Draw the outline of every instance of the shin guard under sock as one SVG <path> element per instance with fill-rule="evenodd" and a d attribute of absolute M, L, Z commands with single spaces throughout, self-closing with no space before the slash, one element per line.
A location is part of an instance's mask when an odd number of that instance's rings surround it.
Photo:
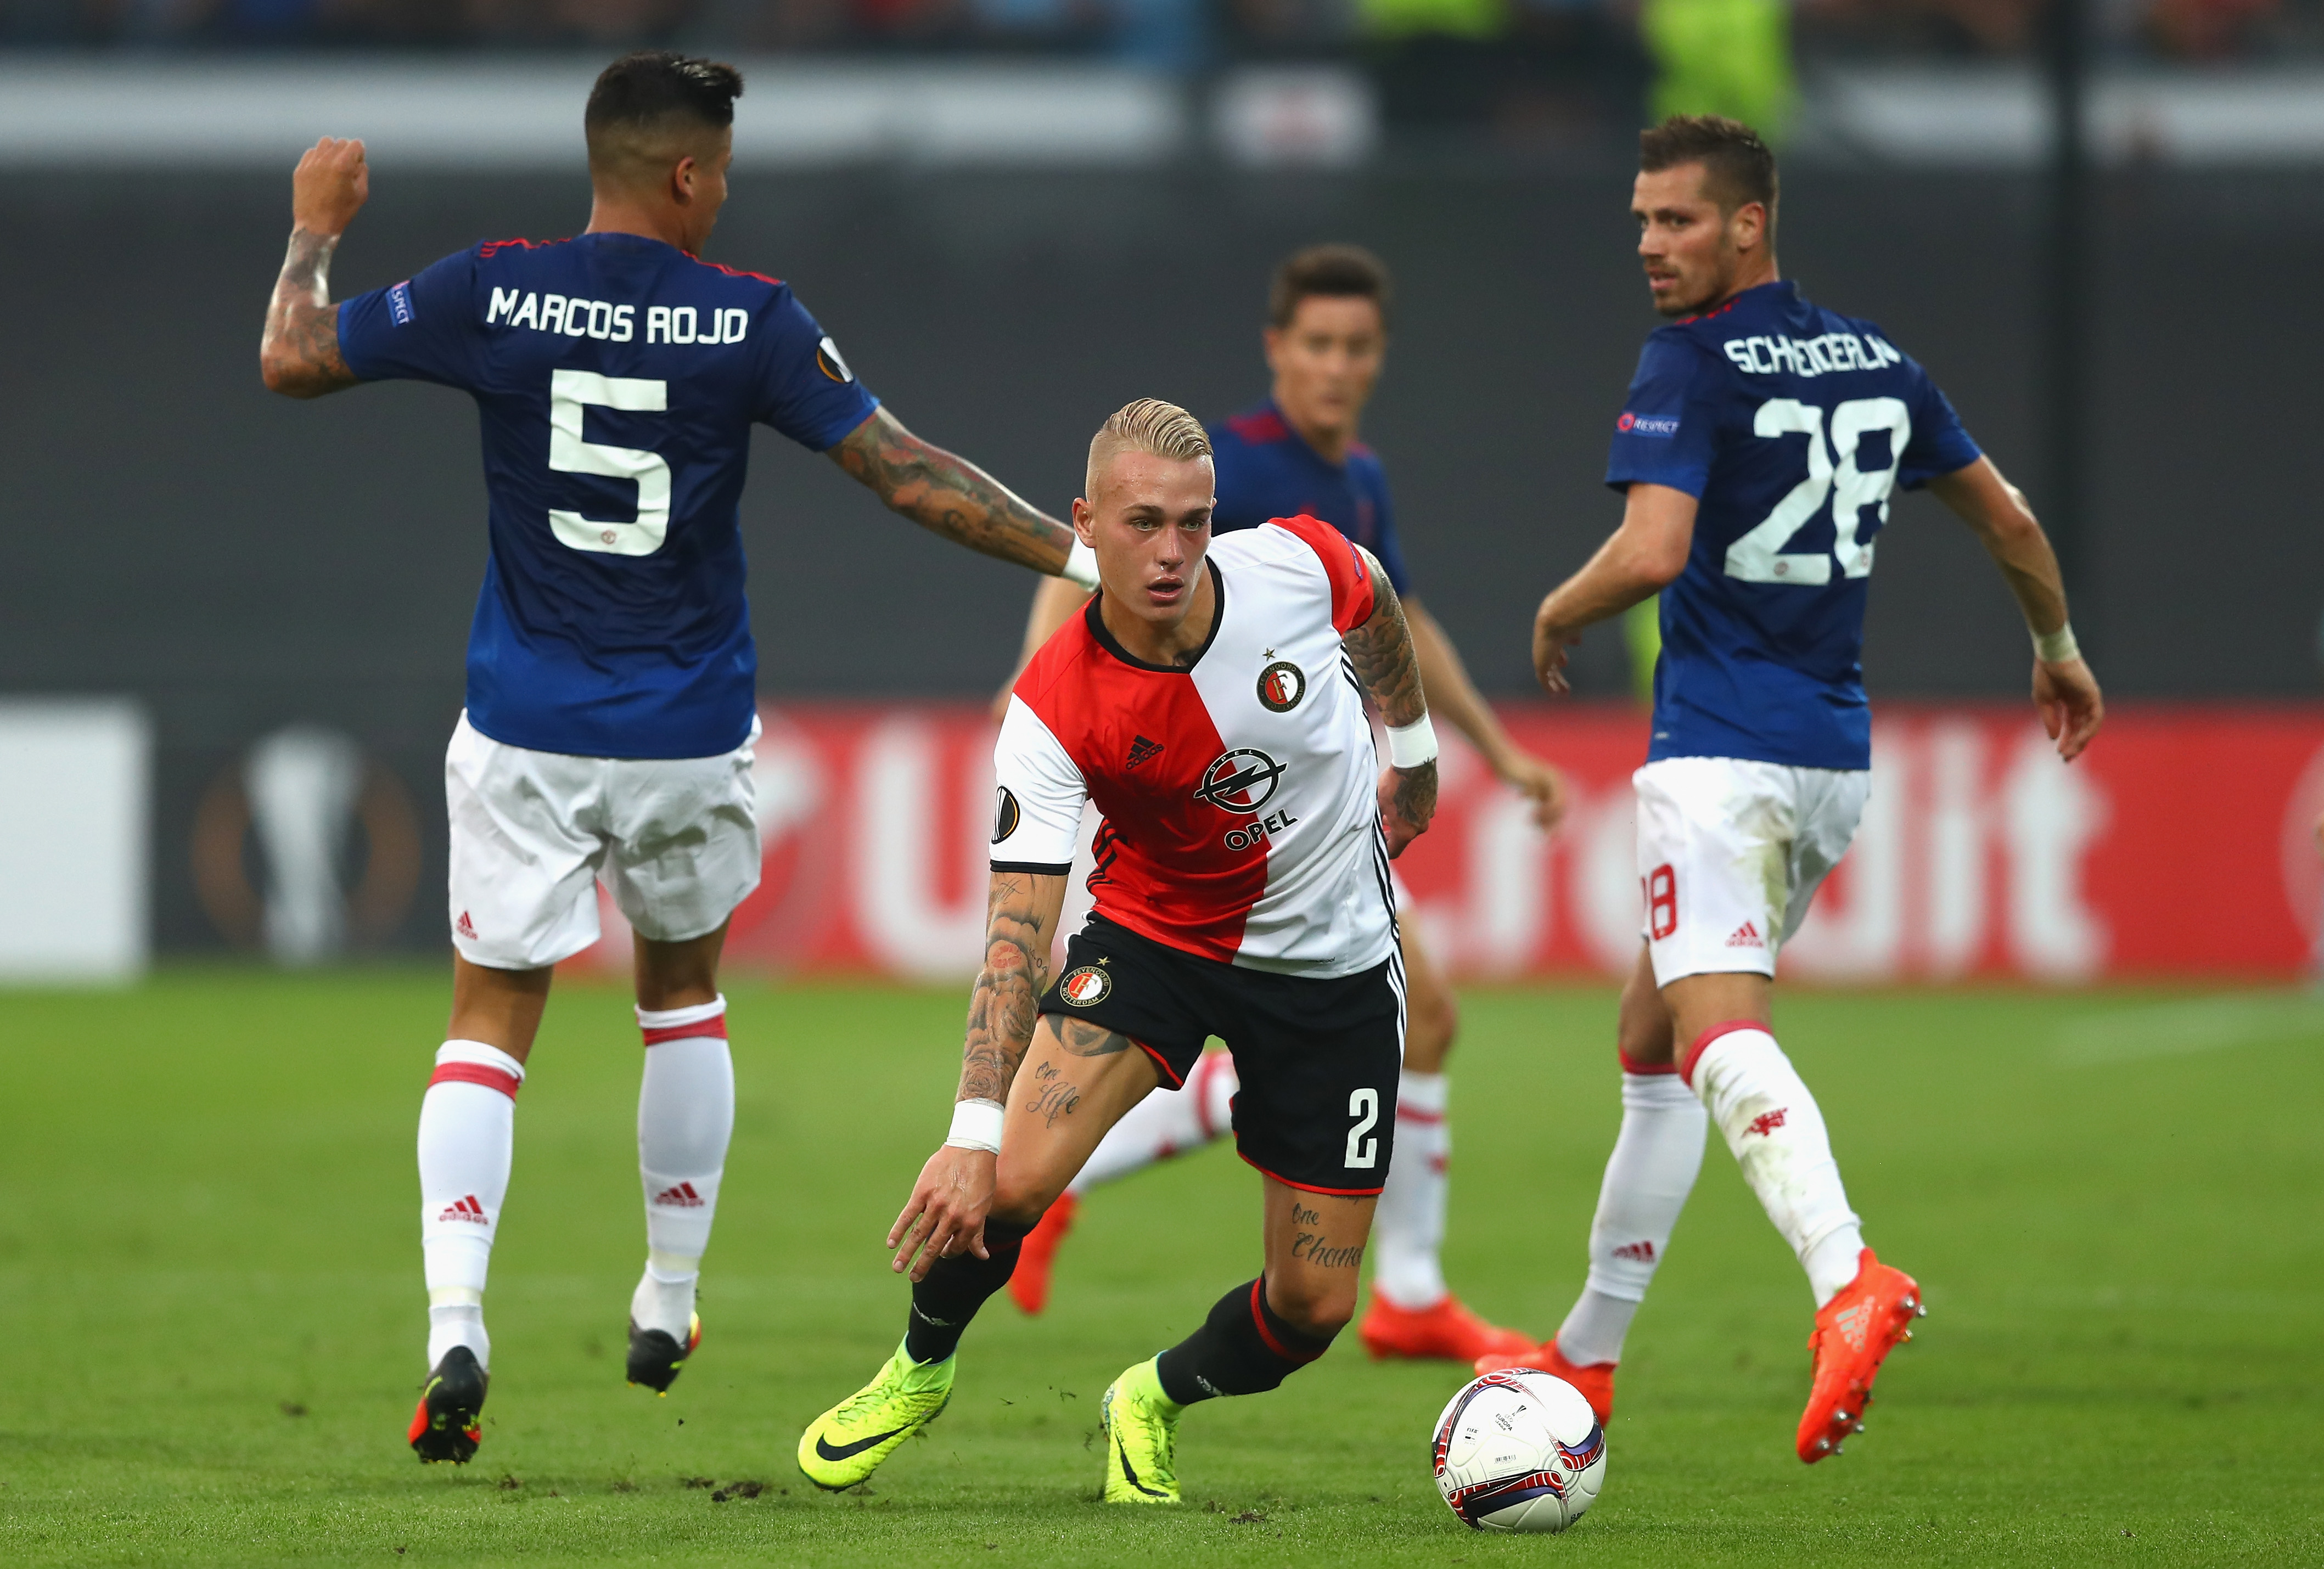
<path fill-rule="evenodd" d="M 1672 1068 L 1641 1072 L 1626 1067 L 1622 1081 L 1623 1120 L 1606 1169 L 1590 1239 L 1587 1286 L 1557 1334 L 1559 1350 L 1580 1367 L 1618 1361 L 1628 1329 L 1667 1249 L 1670 1237 L 1699 1174 L 1706 1142 L 1707 1112 Z"/>
<path fill-rule="evenodd" d="M 1819 1106 L 1768 1030 L 1747 1021 L 1708 1030 L 1688 1052 L 1682 1073 L 1716 1122 L 1772 1223 L 1808 1270 L 1819 1306 L 1853 1278 L 1861 1245 L 1858 1219 L 1849 1207 Z"/>
<path fill-rule="evenodd" d="M 682 1345 L 688 1338 L 700 1260 L 711 1235 L 734 1116 L 733 1073 L 726 1033 L 725 1001 L 722 996 L 711 1003 L 664 1011 L 637 1010 L 645 1048 L 638 1110 L 638 1146 L 647 1222 L 648 1266 L 633 1295 L 630 1315 L 641 1329 L 659 1329 Z"/>
<path fill-rule="evenodd" d="M 952 1357 L 969 1323 L 988 1297 L 1003 1288 L 1015 1269 L 1023 1240 L 1032 1227 L 988 1217 L 983 1232 L 986 1259 L 967 1251 L 937 1260 L 925 1278 L 914 1285 L 905 1343 L 908 1355 L 917 1363 L 932 1363 Z"/>
<path fill-rule="evenodd" d="M 513 1103 L 525 1070 L 512 1057 L 480 1041 L 450 1040 L 441 1046 L 420 1114 L 417 1149 L 421 1186 L 423 1260 L 431 1307 L 428 1354 L 431 1369 L 454 1344 L 466 1345 L 487 1369 L 491 1352 L 481 1313 L 490 1257 L 510 1179 L 512 1154 Z"/>
<path fill-rule="evenodd" d="M 1450 1138 L 1446 1117 L 1449 1084 L 1443 1074 L 1422 1074 L 1407 1069 L 1400 1075 L 1395 1147 L 1373 1223 L 1373 1292 L 1393 1306 L 1416 1313 L 1430 1310 L 1449 1295 L 1440 1261 L 1448 1207 Z"/>
<path fill-rule="evenodd" d="M 1294 1327 L 1268 1304 L 1263 1278 L 1229 1290 L 1214 1306 L 1202 1327 L 1157 1358 L 1157 1371 L 1164 1393 L 1181 1406 L 1214 1397 L 1251 1394 L 1276 1389 L 1292 1372 L 1320 1357 L 1330 1347 L 1331 1337 L 1318 1339 Z"/>

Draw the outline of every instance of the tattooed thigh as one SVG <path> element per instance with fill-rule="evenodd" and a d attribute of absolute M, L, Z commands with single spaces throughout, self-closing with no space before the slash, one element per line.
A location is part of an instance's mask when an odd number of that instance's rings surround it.
<path fill-rule="evenodd" d="M 1072 1019 L 1056 1019 L 1057 1032 L 1061 1047 L 1071 1055 L 1086 1057 L 1111 1056 L 1130 1049 L 1135 1044 L 1127 1037 L 1102 1025 Z"/>

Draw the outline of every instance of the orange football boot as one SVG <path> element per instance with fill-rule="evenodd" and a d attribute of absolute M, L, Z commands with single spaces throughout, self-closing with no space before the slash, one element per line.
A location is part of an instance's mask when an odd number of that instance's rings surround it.
<path fill-rule="evenodd" d="M 1526 1355 L 1533 1351 L 1532 1342 L 1522 1332 L 1495 1326 L 1484 1322 L 1450 1293 L 1429 1309 L 1416 1311 L 1398 1308 L 1375 1292 L 1360 1329 L 1360 1340 L 1375 1361 L 1393 1357 L 1423 1360 L 1444 1360 L 1467 1362 L 1505 1352 Z"/>
<path fill-rule="evenodd" d="M 1869 1247 L 1861 1251 L 1858 1276 L 1819 1310 L 1808 1344 L 1815 1359 L 1812 1394 L 1798 1430 L 1796 1446 L 1799 1458 L 1808 1464 L 1840 1453 L 1843 1439 L 1864 1429 L 1863 1418 L 1881 1362 L 1895 1345 L 1912 1339 L 1911 1322 L 1927 1313 L 1917 1283 L 1907 1274 L 1881 1263 Z"/>
<path fill-rule="evenodd" d="M 1009 1293 L 1027 1315 L 1038 1315 L 1044 1311 L 1049 1292 L 1052 1263 L 1056 1249 L 1073 1227 L 1078 1207 L 1078 1198 L 1069 1191 L 1059 1195 L 1021 1243 L 1018 1263 L 1008 1283 Z"/>
<path fill-rule="evenodd" d="M 1514 1369 L 1528 1369 L 1546 1372 L 1570 1384 L 1585 1398 L 1601 1426 L 1610 1423 L 1616 1362 L 1577 1365 L 1565 1357 L 1554 1337 L 1536 1347 L 1529 1346 L 1514 1354 L 1496 1353 L 1478 1358 L 1473 1365 L 1478 1375 Z"/>

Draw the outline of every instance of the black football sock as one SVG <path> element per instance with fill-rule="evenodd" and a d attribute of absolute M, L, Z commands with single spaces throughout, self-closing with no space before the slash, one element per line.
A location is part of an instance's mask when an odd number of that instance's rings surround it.
<path fill-rule="evenodd" d="M 1215 1304 L 1204 1324 L 1185 1340 L 1159 1355 L 1157 1371 L 1165 1395 L 1181 1406 L 1217 1396 L 1244 1395 L 1274 1389 L 1293 1371 L 1324 1354 L 1332 1337 L 1318 1338 L 1295 1328 L 1267 1303 L 1263 1278 L 1231 1290 Z"/>
<path fill-rule="evenodd" d="M 913 1361 L 926 1364 L 952 1357 L 966 1327 L 985 1300 L 1006 1285 L 1017 1264 L 1023 1240 L 1033 1228 L 988 1217 L 983 1234 L 988 1257 L 981 1259 L 970 1251 L 938 1259 L 925 1278 L 914 1285 L 905 1346 Z"/>

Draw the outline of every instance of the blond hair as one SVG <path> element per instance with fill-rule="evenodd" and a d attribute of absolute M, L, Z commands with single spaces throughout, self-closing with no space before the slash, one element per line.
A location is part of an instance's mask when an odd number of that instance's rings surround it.
<path fill-rule="evenodd" d="M 1124 451 L 1135 451 L 1170 459 L 1185 461 L 1213 457 L 1213 448 L 1200 422 L 1187 411 L 1162 400 L 1149 398 L 1134 401 L 1111 415 L 1090 442 L 1084 495 L 1093 501 L 1101 471 L 1114 457 Z"/>

